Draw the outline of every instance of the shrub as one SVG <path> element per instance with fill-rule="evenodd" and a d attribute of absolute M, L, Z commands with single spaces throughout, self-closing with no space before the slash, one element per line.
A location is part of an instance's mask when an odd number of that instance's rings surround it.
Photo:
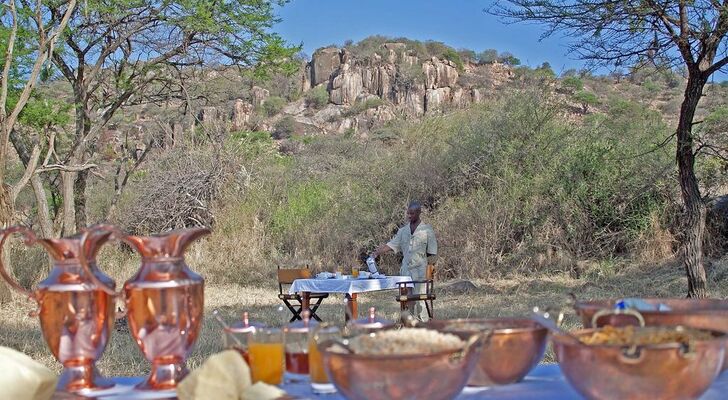
<path fill-rule="evenodd" d="M 464 67 L 463 62 L 458 52 L 451 48 L 447 48 L 441 53 L 440 57 L 449 61 L 453 62 L 456 66 L 459 72 L 464 72 Z"/>
<path fill-rule="evenodd" d="M 276 96 L 271 96 L 264 101 L 262 105 L 263 111 L 265 115 L 269 117 L 274 116 L 280 113 L 283 108 L 286 104 L 286 100 L 280 97 Z"/>
<path fill-rule="evenodd" d="M 599 100 L 596 95 L 592 92 L 585 90 L 578 91 L 574 95 L 574 99 L 580 103 L 582 107 L 582 112 L 586 114 L 591 106 L 599 104 Z"/>
<path fill-rule="evenodd" d="M 498 61 L 498 51 L 494 49 L 488 49 L 478 54 L 478 62 L 481 64 L 492 64 Z"/>
<path fill-rule="evenodd" d="M 581 91 L 582 90 L 584 86 L 583 84 L 583 80 L 577 76 L 573 76 L 572 75 L 568 76 L 562 80 L 562 85 L 566 88 L 570 89 L 573 92 Z"/>
<path fill-rule="evenodd" d="M 381 98 L 378 97 L 374 98 L 367 98 L 366 100 L 362 101 L 356 103 L 347 110 L 345 110 L 342 114 L 343 117 L 348 117 L 357 115 L 369 109 L 378 107 L 384 104 L 384 102 Z"/>
<path fill-rule="evenodd" d="M 329 93 L 323 85 L 319 85 L 306 92 L 305 97 L 307 106 L 317 109 L 321 108 L 328 104 L 329 98 Z"/>
<path fill-rule="evenodd" d="M 285 139 L 291 137 L 295 132 L 295 119 L 291 116 L 285 116 L 275 124 L 273 135 L 274 139 Z"/>

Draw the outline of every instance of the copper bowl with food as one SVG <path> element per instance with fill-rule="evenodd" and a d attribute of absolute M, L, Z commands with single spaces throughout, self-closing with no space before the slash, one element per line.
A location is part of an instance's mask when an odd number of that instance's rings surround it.
<path fill-rule="evenodd" d="M 720 372 L 725 350 L 725 333 L 721 332 L 674 326 L 637 327 L 633 326 L 619 327 L 608 326 L 603 328 L 596 328 L 574 331 L 569 334 L 553 333 L 552 341 L 558 362 L 565 377 L 575 390 L 588 399 L 620 399 L 624 400 L 671 399 L 696 399 L 708 389 Z"/>
<path fill-rule="evenodd" d="M 492 319 L 474 319 L 440 320 L 431 321 L 426 325 L 440 331 L 453 333 L 462 338 L 466 338 L 476 332 L 483 332 L 485 340 L 478 362 L 468 382 L 472 386 L 489 386 L 510 384 L 522 380 L 542 359 L 546 348 L 549 330 L 531 319 L 525 318 L 494 318 Z"/>
<path fill-rule="evenodd" d="M 639 310 L 647 326 L 663 325 L 674 326 L 684 326 L 715 331 L 728 332 L 728 300 L 672 298 L 644 298 L 639 300 L 657 309 L 655 310 Z M 607 311 L 614 309 L 619 299 L 607 299 L 609 300 L 586 301 L 577 301 L 574 306 L 577 313 L 581 318 L 585 328 L 599 327 L 606 325 L 620 326 L 635 325 L 640 322 L 634 316 L 627 313 L 612 313 Z M 728 369 L 728 353 L 723 364 L 723 370 Z M 663 308 L 661 311 L 656 308 Z"/>
<path fill-rule="evenodd" d="M 421 399 L 442 400 L 455 398 L 466 384 L 477 362 L 483 341 L 481 335 L 473 335 L 466 342 L 457 336 L 423 328 L 384 329 L 370 334 L 359 335 L 342 341 L 325 341 L 318 345 L 323 357 L 324 367 L 330 380 L 343 396 L 351 400 L 384 399 Z"/>

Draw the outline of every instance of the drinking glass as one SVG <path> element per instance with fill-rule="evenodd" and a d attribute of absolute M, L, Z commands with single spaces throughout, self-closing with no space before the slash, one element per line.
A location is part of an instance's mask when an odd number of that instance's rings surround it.
<path fill-rule="evenodd" d="M 283 376 L 285 359 L 284 358 L 284 350 L 283 335 L 281 330 L 277 328 L 263 328 L 257 330 L 251 335 L 248 348 L 252 378 L 253 383 L 261 381 L 268 384 L 275 385 L 281 384 Z"/>
<path fill-rule="evenodd" d="M 326 393 L 333 393 L 337 391 L 334 386 L 330 381 L 325 371 L 322 354 L 318 349 L 318 345 L 327 340 L 342 338 L 342 332 L 340 328 L 334 325 L 322 324 L 309 331 L 308 351 L 309 357 L 309 372 L 312 391 L 319 394 Z"/>
<path fill-rule="evenodd" d="M 359 271 L 358 267 L 354 267 L 353 269 L 352 267 L 352 275 L 353 279 L 357 279 L 359 275 Z"/>

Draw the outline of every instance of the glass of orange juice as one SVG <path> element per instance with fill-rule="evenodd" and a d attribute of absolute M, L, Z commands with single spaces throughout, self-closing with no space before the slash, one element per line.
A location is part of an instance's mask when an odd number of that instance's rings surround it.
<path fill-rule="evenodd" d="M 248 345 L 248 355 L 250 359 L 250 365 L 253 383 L 261 381 L 268 384 L 275 385 L 281 384 L 284 371 L 284 348 L 283 335 L 281 330 L 277 328 L 262 328 L 255 331 L 251 336 Z"/>
<path fill-rule="evenodd" d="M 334 385 L 330 382 L 325 370 L 323 358 L 322 354 L 319 350 L 318 345 L 326 340 L 339 339 L 342 337 L 342 331 L 336 325 L 322 324 L 309 331 L 308 351 L 309 359 L 309 373 L 312 391 L 317 394 L 337 392 Z"/>
<path fill-rule="evenodd" d="M 353 268 L 352 266 L 352 277 L 353 279 L 357 279 L 359 275 L 359 270 L 358 266 L 354 266 Z"/>

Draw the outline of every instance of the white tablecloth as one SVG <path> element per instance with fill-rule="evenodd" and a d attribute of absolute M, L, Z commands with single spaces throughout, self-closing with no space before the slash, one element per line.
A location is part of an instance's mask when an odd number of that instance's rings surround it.
<path fill-rule="evenodd" d="M 473 400 L 477 399 L 490 400 L 576 400 L 582 398 L 567 384 L 557 364 L 538 365 L 522 382 L 510 385 L 488 388 L 474 388 L 466 387 L 456 400 Z M 132 377 L 115 378 L 119 385 L 114 391 L 106 396 L 99 396 L 98 399 L 118 400 L 123 399 L 159 399 L 168 398 L 169 393 L 134 393 L 129 391 L 136 383 L 141 382 L 142 378 Z M 318 395 L 312 393 L 308 381 L 292 384 L 284 384 L 281 388 L 294 398 L 299 399 L 343 400 L 342 396 L 336 393 L 332 394 Z M 722 400 L 727 398 L 728 388 L 728 371 L 718 378 L 700 400 Z"/>
<path fill-rule="evenodd" d="M 298 293 L 303 291 L 319 293 L 337 293 L 352 294 L 383 290 L 392 289 L 397 289 L 397 282 L 404 282 L 413 280 L 408 276 L 391 276 L 381 279 L 295 279 L 289 289 L 289 293 Z"/>

